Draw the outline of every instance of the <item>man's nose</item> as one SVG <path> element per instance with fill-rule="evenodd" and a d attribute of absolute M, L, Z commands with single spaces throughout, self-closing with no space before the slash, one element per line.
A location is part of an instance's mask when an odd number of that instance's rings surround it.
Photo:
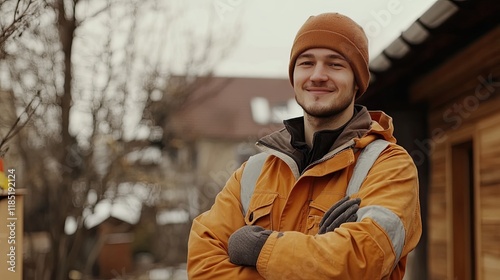
<path fill-rule="evenodd" d="M 321 64 L 316 64 L 310 77 L 310 80 L 314 82 L 324 81 L 328 80 L 328 76 L 327 76 L 325 67 Z"/>

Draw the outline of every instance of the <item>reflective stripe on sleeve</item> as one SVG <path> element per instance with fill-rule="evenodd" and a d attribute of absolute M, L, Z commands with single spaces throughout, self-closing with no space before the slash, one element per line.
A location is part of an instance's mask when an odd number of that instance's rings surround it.
<path fill-rule="evenodd" d="M 385 231 L 389 237 L 391 241 L 394 251 L 396 254 L 395 266 L 398 263 L 401 256 L 405 240 L 406 233 L 402 222 L 400 218 L 393 212 L 388 209 L 381 206 L 366 206 L 359 209 L 357 213 L 358 217 L 357 222 L 361 221 L 365 218 L 370 218 L 379 224 Z"/>

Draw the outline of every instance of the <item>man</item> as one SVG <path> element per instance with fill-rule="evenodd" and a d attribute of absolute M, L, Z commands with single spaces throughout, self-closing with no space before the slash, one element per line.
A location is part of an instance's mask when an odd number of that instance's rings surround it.
<path fill-rule="evenodd" d="M 257 179 L 248 210 L 243 216 L 240 194 L 241 180 L 245 164 L 233 174 L 217 197 L 213 207 L 194 220 L 189 240 L 188 257 L 188 272 L 190 279 L 403 279 L 407 255 L 417 244 L 421 234 L 421 222 L 418 195 L 417 170 L 411 158 L 405 150 L 397 144 L 393 134 L 392 119 L 382 112 L 368 112 L 365 107 L 353 103 L 365 92 L 369 82 L 368 57 L 368 41 L 362 28 L 348 17 L 335 13 L 328 13 L 310 17 L 298 32 L 291 50 L 289 76 L 298 103 L 303 109 L 305 116 L 284 121 L 285 128 L 259 140 L 257 146 L 268 155 Z M 362 150 L 375 139 L 384 139 L 390 143 L 378 157 L 365 178 L 358 192 L 347 198 L 346 190 L 356 162 Z"/>

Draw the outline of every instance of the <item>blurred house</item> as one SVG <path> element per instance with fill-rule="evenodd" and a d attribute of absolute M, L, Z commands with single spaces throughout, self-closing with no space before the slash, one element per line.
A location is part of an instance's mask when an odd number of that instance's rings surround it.
<path fill-rule="evenodd" d="M 418 167 L 421 186 L 420 192 L 424 225 L 424 235 L 419 246 L 410 260 L 408 279 L 498 279 L 500 272 L 500 192 L 500 93 L 500 6 L 497 1 L 480 0 L 474 1 L 440 1 L 434 5 L 371 62 L 372 83 L 360 102 L 370 109 L 381 109 L 393 116 L 397 140 L 409 151 Z"/>
<path fill-rule="evenodd" d="M 191 208 L 189 212 L 191 218 L 210 208 L 216 195 L 221 189 L 231 174 L 251 155 L 257 152 L 254 145 L 259 138 L 273 131 L 283 127 L 282 120 L 294 116 L 301 115 L 302 111 L 295 102 L 293 91 L 288 79 L 242 78 L 213 78 L 207 85 L 196 91 L 184 107 L 175 115 L 170 124 L 178 136 L 177 143 L 177 157 L 179 161 L 189 162 L 190 172 L 194 172 L 193 184 L 197 187 L 190 197 L 196 199 L 190 203 Z M 215 88 L 222 88 L 219 90 L 211 91 Z"/>
<path fill-rule="evenodd" d="M 180 261 L 185 262 L 187 255 L 187 242 L 192 219 L 210 208 L 217 194 L 222 188 L 229 177 L 249 156 L 257 152 L 254 145 L 257 139 L 283 126 L 282 120 L 301 114 L 301 109 L 295 104 L 293 91 L 288 79 L 242 78 L 228 78 L 218 77 L 211 79 L 192 94 L 187 102 L 172 118 L 169 123 L 169 130 L 174 131 L 175 138 L 170 140 L 170 157 L 180 169 L 175 170 L 175 174 L 165 175 L 171 180 L 175 180 L 175 187 L 163 191 L 163 201 L 170 201 L 170 206 L 158 213 L 158 221 L 161 226 L 161 234 L 158 238 L 160 244 L 169 244 L 166 250 L 154 254 L 172 265 Z"/>

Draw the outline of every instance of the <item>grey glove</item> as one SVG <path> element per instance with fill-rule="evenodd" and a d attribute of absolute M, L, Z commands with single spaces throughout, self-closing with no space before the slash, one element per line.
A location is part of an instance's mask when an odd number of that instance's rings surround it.
<path fill-rule="evenodd" d="M 272 233 L 272 230 L 267 230 L 262 227 L 253 225 L 247 225 L 234 232 L 230 237 L 228 241 L 228 254 L 231 263 L 244 266 L 256 266 L 256 263 L 261 250 L 270 234 Z"/>
<path fill-rule="evenodd" d="M 347 196 L 346 196 L 331 207 L 325 214 L 320 222 L 319 226 L 320 228 L 318 234 L 323 234 L 327 232 L 331 232 L 342 224 L 346 222 L 353 222 L 357 220 L 357 215 L 356 213 L 360 206 L 361 198 L 351 199 Z"/>

